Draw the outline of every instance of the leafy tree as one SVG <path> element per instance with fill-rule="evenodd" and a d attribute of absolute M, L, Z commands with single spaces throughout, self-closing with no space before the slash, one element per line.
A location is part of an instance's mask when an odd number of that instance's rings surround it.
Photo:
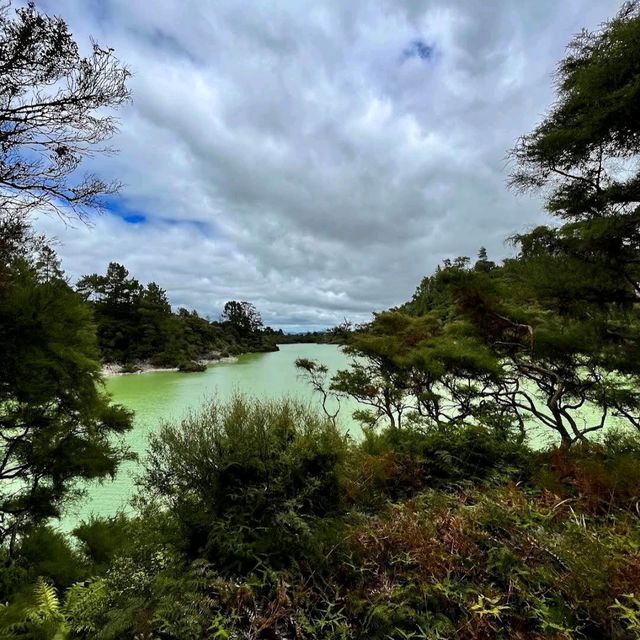
<path fill-rule="evenodd" d="M 472 268 L 465 257 L 449 263 L 421 282 L 412 300 L 399 310 L 381 313 L 363 330 L 353 334 L 345 350 L 356 357 L 348 370 L 337 372 L 328 390 L 350 396 L 372 408 L 368 413 L 360 411 L 355 416 L 374 426 L 382 417 L 392 427 L 400 427 L 406 420 L 433 428 L 469 424 L 492 426 L 501 431 L 518 430 L 521 439 L 534 421 L 552 430 L 566 446 L 604 427 L 607 418 L 613 416 L 637 426 L 640 397 L 636 376 L 619 365 L 620 358 L 612 351 L 597 319 L 553 312 L 540 302 L 530 264 L 518 257 L 498 266 L 481 257 Z"/>
<path fill-rule="evenodd" d="M 226 315 L 223 322 L 212 322 L 200 316 L 195 310 L 179 309 L 177 315 L 173 313 L 165 290 L 153 281 L 144 287 L 123 265 L 111 262 L 104 275 L 92 274 L 84 276 L 77 282 L 76 289 L 81 296 L 92 305 L 97 326 L 97 333 L 102 356 L 108 362 L 130 363 L 139 360 L 149 360 L 157 366 L 177 367 L 185 371 L 201 370 L 202 366 L 195 362 L 199 359 L 215 358 L 224 353 L 240 353 L 246 351 L 266 351 L 275 349 L 276 332 L 263 328 L 259 312 L 248 302 L 231 302 L 226 305 Z"/>
<path fill-rule="evenodd" d="M 90 56 L 83 58 L 63 19 L 39 13 L 32 1 L 12 12 L 8 3 L 0 8 L 0 185 L 0 211 L 24 214 L 34 210 L 52 210 L 64 216 L 74 213 L 82 218 L 105 196 L 118 190 L 118 183 L 107 183 L 91 174 L 78 178 L 78 169 L 81 162 L 92 154 L 117 131 L 117 120 L 103 110 L 120 106 L 130 100 L 126 82 L 131 73 L 114 57 L 111 49 L 104 50 L 94 41 Z"/>
<path fill-rule="evenodd" d="M 345 350 L 358 357 L 350 371 L 339 372 L 331 387 L 353 395 L 362 402 L 378 404 L 378 415 L 385 415 L 392 426 L 401 426 L 402 415 L 409 412 L 409 417 L 431 426 L 469 422 L 475 419 L 497 424 L 491 399 L 486 393 L 499 376 L 499 367 L 494 356 L 478 338 L 475 329 L 461 318 L 455 322 L 449 320 L 450 308 L 435 308 L 417 318 L 402 311 L 392 311 L 378 314 L 366 331 L 355 333 Z"/>
<path fill-rule="evenodd" d="M 110 262 L 105 275 L 91 274 L 80 279 L 76 288 L 85 300 L 93 300 L 98 328 L 98 338 L 101 350 L 107 360 L 126 361 L 135 358 L 139 335 L 139 322 L 138 309 L 142 295 L 142 287 L 136 279 L 129 276 L 128 270 L 120 263 Z"/>
<path fill-rule="evenodd" d="M 406 421 L 437 427 L 474 422 L 504 427 L 511 423 L 505 419 L 505 410 L 497 404 L 489 392 L 496 385 L 501 372 L 498 359 L 483 342 L 472 324 L 461 316 L 454 322 L 450 321 L 453 310 L 450 304 L 427 308 L 427 303 L 420 301 L 426 310 L 422 313 L 407 313 L 408 309 L 395 310 L 377 314 L 373 322 L 353 334 L 344 350 L 354 357 L 349 369 L 340 371 L 332 379 L 329 390 L 336 394 L 350 396 L 371 409 L 357 412 L 354 416 L 370 426 L 377 425 L 382 418 L 391 428 L 401 428 Z"/>
<path fill-rule="evenodd" d="M 10 285 L 15 264 L 22 263 L 29 260 L 30 256 L 43 250 L 46 245 L 44 238 L 35 235 L 33 231 L 18 214 L 0 214 L 0 292 L 5 292 Z"/>
<path fill-rule="evenodd" d="M 525 189 L 547 189 L 547 210 L 567 220 L 580 220 L 604 215 L 633 214 L 638 202 L 639 172 L 632 162 L 640 149 L 640 88 L 638 81 L 640 74 L 640 50 L 637 45 L 640 34 L 640 3 L 626 2 L 619 14 L 596 32 L 583 31 L 569 44 L 567 57 L 559 64 L 557 75 L 558 97 L 550 113 L 532 133 L 522 137 L 513 153 L 518 165 L 511 182 L 517 187 Z"/>
<path fill-rule="evenodd" d="M 131 417 L 123 408 L 111 404 L 101 388 L 97 346 L 89 308 L 64 280 L 51 249 L 39 253 L 37 245 L 28 250 L 29 230 L 23 223 L 20 250 L 2 268 L 2 281 L 6 284 L 0 291 L 0 350 L 3 354 L 3 365 L 0 372 L 0 543 L 15 539 L 16 534 L 31 523 L 58 516 L 65 502 L 76 494 L 76 480 L 112 477 L 126 453 L 112 437 L 131 428 Z M 18 227 L 12 227 L 12 232 L 17 235 Z"/>
<path fill-rule="evenodd" d="M 138 330 L 139 336 L 139 343 L 146 352 L 143 357 L 148 357 L 163 350 L 170 339 L 170 335 L 174 327 L 170 304 L 166 292 L 155 283 L 152 282 L 142 289 L 138 303 L 139 326 Z"/>
<path fill-rule="evenodd" d="M 436 287 L 439 296 L 448 295 L 451 322 L 466 322 L 473 326 L 478 340 L 489 349 L 499 368 L 499 373 L 481 393 L 498 409 L 522 428 L 533 420 L 555 431 L 563 443 L 569 444 L 603 428 L 607 417 L 616 416 L 635 423 L 633 416 L 640 406 L 640 399 L 634 379 L 620 369 L 597 316 L 561 314 L 545 305 L 539 298 L 535 273 L 530 264 L 517 257 L 488 272 L 476 269 L 452 267 L 439 271 L 430 287 Z"/>
<path fill-rule="evenodd" d="M 627 2 L 617 16 L 595 32 L 584 31 L 571 42 L 568 54 L 558 67 L 558 98 L 550 113 L 534 131 L 520 140 L 512 155 L 518 164 L 510 182 L 518 189 L 543 191 L 548 211 L 564 223 L 556 228 L 542 227 L 513 238 L 519 249 L 518 259 L 505 265 L 514 280 L 538 306 L 538 314 L 553 315 L 557 333 L 561 329 L 566 339 L 558 347 L 556 362 L 564 358 L 565 366 L 547 377 L 546 386 L 559 391 L 575 385 L 576 378 L 591 382 L 590 401 L 640 427 L 637 395 L 640 355 L 640 232 L 640 173 L 636 162 L 640 148 L 640 127 L 637 117 L 640 101 L 640 2 Z M 540 348 L 543 333 L 535 340 Z M 582 393 L 574 401 L 583 402 Z"/>
<path fill-rule="evenodd" d="M 263 325 L 260 314 L 252 303 L 244 301 L 228 301 L 225 305 L 221 320 L 227 323 L 243 338 L 250 337 L 262 329 Z"/>
<path fill-rule="evenodd" d="M 558 97 L 550 113 L 534 131 L 521 139 L 512 153 L 517 166 L 510 183 L 518 189 L 540 191 L 545 195 L 547 210 L 564 223 L 554 229 L 543 227 L 515 238 L 526 260 L 548 263 L 546 278 L 539 274 L 546 303 L 559 309 L 572 299 L 574 306 L 588 304 L 593 309 L 607 304 L 613 331 L 627 343 L 637 343 L 637 333 L 625 330 L 626 318 L 622 314 L 638 303 L 640 292 L 640 173 L 637 162 L 640 145 L 640 49 L 637 44 L 640 37 L 640 2 L 626 2 L 618 15 L 595 32 L 583 31 L 570 44 L 567 57 L 560 63 L 557 75 Z"/>
<path fill-rule="evenodd" d="M 225 304 L 220 324 L 235 337 L 235 341 L 239 344 L 240 350 L 255 352 L 277 350 L 276 341 L 276 334 L 269 328 L 264 327 L 260 314 L 252 303 L 244 301 L 229 301 Z"/>
<path fill-rule="evenodd" d="M 354 329 L 354 324 L 345 317 L 342 322 L 326 331 L 328 341 L 341 344 L 346 342 Z"/>

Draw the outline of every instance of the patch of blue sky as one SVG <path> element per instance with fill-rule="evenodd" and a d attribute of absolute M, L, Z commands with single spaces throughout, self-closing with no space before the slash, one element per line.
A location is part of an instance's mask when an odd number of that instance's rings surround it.
<path fill-rule="evenodd" d="M 140 224 L 146 222 L 146 216 L 142 214 L 129 214 L 122 217 L 124 221 L 130 224 Z"/>
<path fill-rule="evenodd" d="M 403 61 L 413 58 L 418 58 L 422 60 L 429 60 L 433 58 L 435 51 L 435 47 L 421 39 L 415 39 L 403 50 L 402 57 Z"/>
<path fill-rule="evenodd" d="M 126 205 L 121 198 L 111 196 L 103 199 L 102 203 L 106 211 L 110 214 L 120 218 L 127 223 L 135 225 L 142 224 L 147 222 L 147 215 L 141 212 L 131 208 Z"/>
<path fill-rule="evenodd" d="M 215 227 L 212 223 L 199 220 L 180 219 L 167 216 L 153 214 L 152 216 L 135 207 L 128 206 L 124 200 L 116 196 L 112 196 L 103 199 L 103 205 L 105 210 L 111 215 L 118 217 L 128 224 L 135 225 L 140 225 L 152 223 L 157 226 L 162 225 L 169 227 L 187 226 L 192 228 L 200 234 L 209 237 L 215 235 Z"/>

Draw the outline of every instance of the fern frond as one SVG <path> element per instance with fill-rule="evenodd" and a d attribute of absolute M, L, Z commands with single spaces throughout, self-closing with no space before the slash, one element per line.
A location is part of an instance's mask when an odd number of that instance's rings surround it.
<path fill-rule="evenodd" d="M 35 602 L 34 606 L 30 608 L 31 612 L 44 619 L 47 619 L 59 616 L 61 607 L 59 598 L 53 586 L 49 584 L 41 577 L 38 580 L 34 589 L 34 596 Z"/>

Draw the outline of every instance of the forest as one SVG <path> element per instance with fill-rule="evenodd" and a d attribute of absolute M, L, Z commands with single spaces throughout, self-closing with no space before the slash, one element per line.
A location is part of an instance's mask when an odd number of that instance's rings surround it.
<path fill-rule="evenodd" d="M 144 287 L 131 276 L 123 265 L 110 263 L 104 276 L 95 274 L 82 277 L 76 284 L 75 290 L 92 309 L 99 349 L 104 362 L 122 363 L 126 372 L 136 371 L 136 362 L 146 361 L 157 367 L 176 367 L 185 371 L 197 370 L 199 360 L 213 360 L 247 352 L 263 352 L 277 349 L 274 338 L 278 333 L 263 325 L 261 315 L 250 302 L 227 301 L 219 322 L 200 317 L 196 311 L 182 308 L 173 314 L 166 292 L 153 281 Z"/>
<path fill-rule="evenodd" d="M 33 4 L 0 10 L 0 408 L 0 638 L 81 639 L 257 639 L 640 638 L 640 2 L 633 1 L 595 31 L 583 31 L 570 42 L 555 74 L 555 100 L 540 123 L 517 141 L 510 153 L 510 188 L 543 196 L 548 223 L 510 237 L 511 257 L 496 262 L 480 246 L 476 257 L 452 256 L 418 284 L 411 299 L 358 327 L 347 324 L 298 339 L 339 342 L 354 361 L 333 376 L 322 362 L 300 358 L 295 366 L 322 402 L 319 410 L 292 400 L 270 401 L 240 393 L 224 404 L 212 400 L 178 421 L 164 423 L 150 437 L 131 514 L 82 521 L 67 535 L 56 524 L 89 481 L 110 480 L 133 455 L 124 442 L 134 416 L 107 395 L 100 374 L 103 361 L 135 367 L 141 361 L 186 369 L 204 359 L 273 348 L 290 339 L 264 326 L 253 304 L 230 300 L 218 322 L 184 309 L 173 312 L 165 291 L 156 283 L 142 284 L 114 261 L 103 275 L 87 275 L 71 286 L 49 241 L 35 232 L 35 211 L 83 220 L 118 188 L 90 174 L 77 183 L 77 171 L 92 147 L 117 134 L 117 122 L 110 112 L 129 101 L 129 71 L 111 50 L 97 46 L 83 58 L 64 20 L 41 13 Z M 362 438 L 346 436 L 334 407 L 343 398 L 357 399 Z M 544 433 L 544 445 L 532 442 L 533 429 Z"/>

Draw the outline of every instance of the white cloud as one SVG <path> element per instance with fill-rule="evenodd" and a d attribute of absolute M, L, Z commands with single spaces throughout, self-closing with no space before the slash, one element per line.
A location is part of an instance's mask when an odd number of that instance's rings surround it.
<path fill-rule="evenodd" d="M 540 202 L 516 197 L 506 189 L 505 155 L 518 136 L 533 128 L 553 99 L 551 74 L 570 36 L 584 26 L 593 27 L 617 11 L 618 1 L 590 0 L 479 3 L 474 0 L 397 3 L 390 0 L 309 3 L 94 0 L 58 0 L 41 6 L 66 18 L 80 42 L 94 35 L 132 68 L 134 103 L 123 111 L 119 156 L 95 159 L 95 168 L 106 177 L 123 179 L 122 206 L 145 215 L 147 223 L 131 226 L 112 214 L 96 220 L 94 229 L 65 229 L 52 219 L 42 222 L 43 228 L 59 237 L 64 265 L 72 276 L 103 270 L 110 259 L 122 262 L 142 281 L 154 280 L 167 289 L 173 302 L 216 316 L 227 298 L 248 299 L 256 303 L 269 323 L 288 327 L 332 324 L 347 316 L 356 320 L 407 299 L 423 275 L 430 273 L 443 258 L 474 254 L 484 244 L 495 258 L 506 254 L 503 238 L 541 219 Z M 404 55 L 415 41 L 429 47 L 429 55 Z"/>

